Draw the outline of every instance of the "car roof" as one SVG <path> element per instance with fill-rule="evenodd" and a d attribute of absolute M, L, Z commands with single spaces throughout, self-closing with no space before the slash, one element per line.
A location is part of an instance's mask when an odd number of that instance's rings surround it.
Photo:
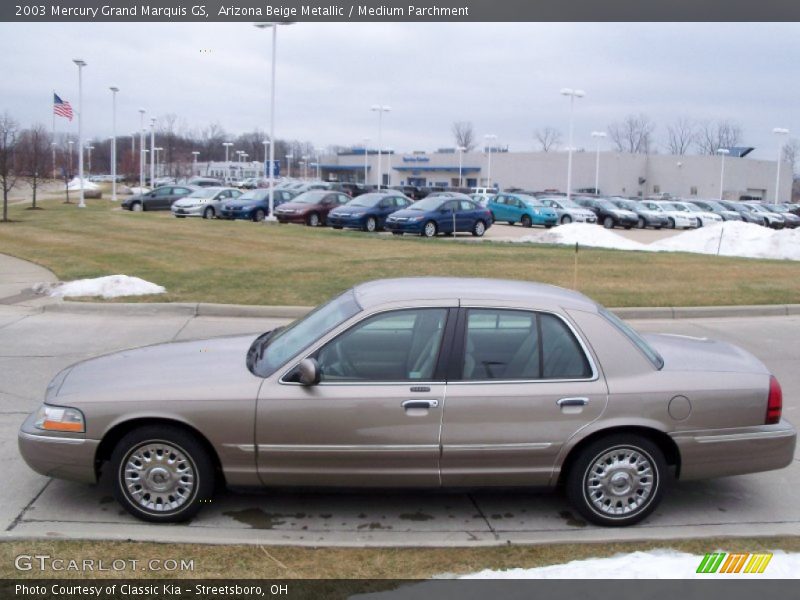
<path fill-rule="evenodd" d="M 366 309 L 390 302 L 459 299 L 496 301 L 500 305 L 510 302 L 523 304 L 531 308 L 566 307 L 596 312 L 598 304 L 578 292 L 543 283 L 480 278 L 429 277 L 412 277 L 378 280 L 362 283 L 353 288 L 357 299 L 361 306 Z"/>

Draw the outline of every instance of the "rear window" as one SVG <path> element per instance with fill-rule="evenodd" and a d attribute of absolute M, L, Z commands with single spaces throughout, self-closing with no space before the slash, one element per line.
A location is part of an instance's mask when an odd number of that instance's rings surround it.
<path fill-rule="evenodd" d="M 627 337 L 647 358 L 659 371 L 664 365 L 664 360 L 637 332 L 618 317 L 603 307 L 598 307 L 600 316 L 602 316 Z"/>

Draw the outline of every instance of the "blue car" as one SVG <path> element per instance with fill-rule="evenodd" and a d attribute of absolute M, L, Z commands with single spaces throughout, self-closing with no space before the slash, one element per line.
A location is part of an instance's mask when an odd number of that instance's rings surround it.
<path fill-rule="evenodd" d="M 369 232 L 373 232 L 383 228 L 386 218 L 391 214 L 412 204 L 412 200 L 398 192 L 390 191 L 363 194 L 345 204 L 334 209 L 328 213 L 327 224 L 336 229 L 348 228 L 361 229 Z"/>
<path fill-rule="evenodd" d="M 386 220 L 385 228 L 396 235 L 410 233 L 432 238 L 439 233 L 469 232 L 476 237 L 481 237 L 491 225 L 491 213 L 463 194 L 451 194 L 428 197 L 413 204 L 409 207 L 391 214 Z"/>
<path fill-rule="evenodd" d="M 224 219 L 239 219 L 261 221 L 269 214 L 269 189 L 257 188 L 246 192 L 235 199 L 222 203 L 220 217 Z M 275 207 L 290 201 L 297 194 L 289 190 L 277 189 L 273 191 L 273 202 Z"/>
<path fill-rule="evenodd" d="M 494 221 L 505 221 L 512 225 L 520 222 L 525 228 L 534 225 L 542 225 L 549 229 L 558 223 L 558 215 L 555 209 L 546 205 L 539 199 L 525 194 L 511 193 L 499 193 L 487 203 L 487 207 L 491 212 Z"/>

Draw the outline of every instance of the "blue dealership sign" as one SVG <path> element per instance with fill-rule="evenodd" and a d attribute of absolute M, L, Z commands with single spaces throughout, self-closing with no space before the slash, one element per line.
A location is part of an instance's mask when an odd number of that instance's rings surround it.
<path fill-rule="evenodd" d="M 278 178 L 280 175 L 280 160 L 273 160 L 273 178 Z M 264 177 L 269 179 L 269 174 L 267 166 L 269 161 L 264 161 Z"/>

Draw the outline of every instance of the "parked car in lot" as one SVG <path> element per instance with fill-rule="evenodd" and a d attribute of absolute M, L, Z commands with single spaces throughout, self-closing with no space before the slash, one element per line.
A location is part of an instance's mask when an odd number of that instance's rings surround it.
<path fill-rule="evenodd" d="M 397 235 L 405 233 L 410 233 L 428 237 L 433 237 L 440 233 L 450 234 L 460 232 L 470 232 L 477 237 L 481 237 L 491 225 L 491 214 L 488 209 L 482 207 L 471 200 L 461 195 L 446 194 L 438 196 L 424 198 L 408 207 L 391 214 L 385 221 L 385 229 Z"/>
<path fill-rule="evenodd" d="M 221 187 L 225 185 L 222 180 L 214 178 L 206 177 L 198 177 L 191 177 L 186 183 L 197 187 Z"/>
<path fill-rule="evenodd" d="M 269 214 L 269 188 L 260 188 L 247 191 L 237 198 L 224 202 L 220 210 L 220 217 L 227 219 L 239 219 L 261 221 Z M 277 207 L 292 200 L 297 194 L 287 190 L 276 189 L 273 193 L 273 205 Z"/>
<path fill-rule="evenodd" d="M 171 211 L 174 216 L 178 218 L 193 217 L 202 217 L 205 219 L 212 219 L 220 215 L 222 204 L 227 201 L 235 199 L 242 195 L 241 191 L 235 188 L 225 187 L 208 187 L 196 190 L 189 195 L 173 203 L 171 207 Z"/>
<path fill-rule="evenodd" d="M 597 223 L 597 218 L 594 212 L 588 209 L 582 207 L 565 197 L 558 196 L 554 197 L 542 196 L 538 196 L 538 199 L 546 206 L 553 208 L 556 212 L 559 224 L 569 224 L 575 222 L 580 222 L 592 224 Z"/>
<path fill-rule="evenodd" d="M 410 199 L 414 201 L 422 199 L 423 195 L 422 195 L 418 186 L 412 185 L 394 185 L 389 188 L 401 192 L 405 196 Z"/>
<path fill-rule="evenodd" d="M 640 229 L 651 227 L 658 229 L 668 226 L 668 220 L 665 214 L 661 212 L 649 209 L 638 201 L 627 198 L 619 197 L 610 197 L 609 200 L 618 207 L 635 213 L 638 218 L 636 227 Z"/>
<path fill-rule="evenodd" d="M 666 204 L 680 212 L 685 212 L 695 217 L 698 221 L 698 227 L 708 226 L 721 223 L 723 220 L 722 216 L 712 211 L 705 211 L 699 207 L 690 202 L 678 201 L 671 201 Z"/>
<path fill-rule="evenodd" d="M 609 200 L 605 198 L 599 198 L 584 196 L 572 196 L 575 203 L 594 212 L 597 218 L 598 223 L 609 229 L 620 226 L 626 229 L 630 229 L 638 223 L 639 217 L 635 212 L 618 207 Z"/>
<path fill-rule="evenodd" d="M 494 194 L 473 193 L 468 195 L 472 200 L 483 207 L 487 207 L 489 202 L 494 198 Z"/>
<path fill-rule="evenodd" d="M 747 209 L 763 218 L 767 226 L 774 229 L 780 229 L 784 228 L 786 222 L 783 216 L 769 210 L 763 205 L 759 203 L 749 202 L 744 202 L 743 204 Z"/>
<path fill-rule="evenodd" d="M 640 203 L 647 209 L 664 214 L 667 219 L 667 227 L 671 229 L 685 229 L 696 228 L 700 225 L 698 219 L 691 213 L 684 211 L 679 211 L 670 206 L 669 204 L 663 201 L 648 200 L 644 200 Z"/>
<path fill-rule="evenodd" d="M 493 221 L 504 221 L 511 225 L 519 223 L 524 227 L 530 227 L 534 225 L 540 225 L 549 228 L 558 224 L 558 214 L 554 208 L 543 203 L 540 199 L 523 194 L 502 192 L 496 195 L 488 202 L 487 207 L 491 213 Z"/>
<path fill-rule="evenodd" d="M 298 321 L 262 334 L 160 344 L 86 360 L 63 369 L 48 385 L 43 404 L 24 421 L 18 433 L 19 452 L 30 467 L 45 476 L 90 483 L 106 477 L 120 506 L 142 520 L 162 523 L 188 520 L 211 501 L 218 481 L 233 487 L 318 486 L 416 488 L 562 486 L 577 511 L 589 522 L 610 526 L 632 525 L 654 511 L 671 482 L 753 473 L 786 467 L 794 461 L 796 429 L 782 417 L 782 393 L 778 381 L 758 359 L 730 343 L 675 335 L 641 335 L 595 302 L 576 292 L 534 283 L 485 279 L 413 278 L 372 281 L 348 290 Z"/>
<path fill-rule="evenodd" d="M 339 206 L 328 213 L 327 222 L 333 229 L 352 228 L 359 229 L 370 232 L 374 232 L 383 229 L 386 218 L 392 213 L 410 206 L 413 202 L 410 198 L 392 190 L 375 192 L 362 195 L 350 201 L 343 206 Z"/>
<path fill-rule="evenodd" d="M 742 203 L 733 201 L 726 201 L 720 200 L 719 203 L 728 209 L 737 212 L 742 218 L 744 222 L 765 226 L 767 225 L 767 221 L 765 217 L 759 213 L 756 213 L 752 211 Z"/>
<path fill-rule="evenodd" d="M 775 213 L 783 217 L 785 222 L 784 225 L 787 228 L 797 228 L 800 224 L 800 216 L 791 211 L 791 208 L 781 204 L 773 204 L 765 203 L 761 205 L 771 212 Z"/>
<path fill-rule="evenodd" d="M 166 185 L 143 194 L 134 195 L 123 200 L 119 205 L 124 209 L 136 212 L 142 211 L 169 210 L 172 204 L 179 199 L 187 196 L 200 188 L 196 186 L 184 185 Z"/>
<path fill-rule="evenodd" d="M 726 208 L 720 202 L 713 200 L 698 200 L 692 199 L 691 203 L 708 212 L 712 212 L 721 216 L 724 221 L 742 221 L 743 219 L 741 215 L 737 212 Z"/>
<path fill-rule="evenodd" d="M 367 192 L 367 188 L 362 184 L 351 182 L 336 182 L 331 184 L 329 189 L 333 191 L 341 191 L 354 198 Z"/>
<path fill-rule="evenodd" d="M 275 216 L 282 223 L 299 223 L 314 227 L 326 224 L 328 213 L 332 210 L 349 202 L 352 198 L 341 192 L 335 192 L 324 190 L 313 190 L 301 193 L 290 201 L 275 209 Z"/>

